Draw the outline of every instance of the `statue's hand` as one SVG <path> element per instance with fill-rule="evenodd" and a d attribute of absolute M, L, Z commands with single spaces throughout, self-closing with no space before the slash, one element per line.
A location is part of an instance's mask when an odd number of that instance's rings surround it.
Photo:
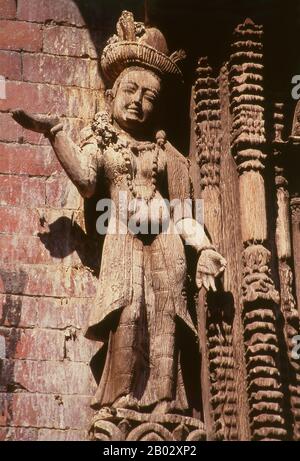
<path fill-rule="evenodd" d="M 215 278 L 219 276 L 225 270 L 227 263 L 226 261 L 219 253 L 212 249 L 204 249 L 201 253 L 198 261 L 196 275 L 196 284 L 199 289 L 204 286 L 206 290 L 213 289 L 211 290 L 216 291 Z"/>
<path fill-rule="evenodd" d="M 12 118 L 22 126 L 27 129 L 47 135 L 54 135 L 56 132 L 61 130 L 63 126 L 58 117 L 54 117 L 43 115 L 36 115 L 30 114 L 20 109 L 13 110 Z"/>

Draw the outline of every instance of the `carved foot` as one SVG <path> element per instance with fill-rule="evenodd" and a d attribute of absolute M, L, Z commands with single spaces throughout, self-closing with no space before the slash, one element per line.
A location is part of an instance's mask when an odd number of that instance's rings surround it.
<path fill-rule="evenodd" d="M 127 396 L 123 396 L 116 400 L 113 404 L 113 408 L 122 408 L 127 409 L 138 410 L 139 408 L 139 404 L 138 400 L 130 395 L 125 395 Z"/>

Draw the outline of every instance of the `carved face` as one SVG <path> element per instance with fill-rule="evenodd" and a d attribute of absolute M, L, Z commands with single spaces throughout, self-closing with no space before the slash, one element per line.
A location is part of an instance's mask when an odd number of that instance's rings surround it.
<path fill-rule="evenodd" d="M 114 119 L 122 129 L 130 131 L 139 130 L 143 128 L 146 124 L 151 123 L 151 119 L 159 97 L 161 86 L 160 79 L 151 72 L 143 69 L 133 69 L 128 71 L 120 80 L 113 99 L 112 112 Z"/>

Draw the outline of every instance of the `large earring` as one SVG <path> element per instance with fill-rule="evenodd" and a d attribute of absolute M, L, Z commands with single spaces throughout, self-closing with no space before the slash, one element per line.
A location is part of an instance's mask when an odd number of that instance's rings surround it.
<path fill-rule="evenodd" d="M 109 112 L 113 111 L 112 110 L 112 105 L 114 98 L 113 91 L 110 89 L 109 89 L 105 91 L 105 96 L 106 110 Z"/>

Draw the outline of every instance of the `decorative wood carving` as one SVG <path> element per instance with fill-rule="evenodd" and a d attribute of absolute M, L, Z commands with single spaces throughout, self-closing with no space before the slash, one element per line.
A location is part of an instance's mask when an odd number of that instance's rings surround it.
<path fill-rule="evenodd" d="M 92 403 L 94 409 L 99 411 L 93 424 L 92 438 L 99 440 L 148 440 L 199 439 L 205 436 L 204 423 L 209 417 L 200 382 L 200 353 L 197 335 L 206 335 L 203 327 L 196 329 L 203 306 L 189 306 L 186 292 L 187 266 L 184 243 L 193 247 L 197 260 L 195 283 L 199 289 L 215 290 L 215 278 L 225 270 L 226 262 L 211 243 L 202 226 L 192 215 L 176 215 L 176 210 L 165 218 L 158 212 L 165 200 L 176 200 L 180 203 L 191 199 L 190 193 L 189 162 L 167 140 L 166 133 L 160 128 L 159 103 L 163 85 L 181 81 L 182 75 L 176 63 L 185 56 L 182 51 L 169 54 L 165 38 L 159 30 L 134 21 L 133 14 L 124 10 L 117 24 L 117 34 L 110 39 L 102 54 L 101 66 L 110 88 L 107 92 L 107 111 L 96 114 L 93 122 L 81 132 L 81 145 L 76 146 L 64 131 L 63 125 L 57 118 L 32 116 L 21 110 L 14 111 L 14 118 L 25 127 L 43 133 L 49 138 L 55 153 L 66 172 L 84 198 L 95 197 L 99 189 L 110 198 L 119 214 L 111 216 L 103 248 L 98 290 L 86 333 L 89 339 L 103 341 L 104 364 L 97 364 L 101 376 L 99 386 Z M 129 203 L 125 208 L 125 217 L 118 212 L 124 211 L 124 193 Z M 134 227 L 127 222 L 135 215 Z M 141 231 L 140 225 L 148 226 L 146 232 Z M 205 344 L 207 339 L 201 336 L 200 343 Z M 156 233 L 149 226 L 156 225 Z M 190 418 L 195 412 L 197 419 Z"/>
<path fill-rule="evenodd" d="M 231 93 L 231 111 L 233 115 L 232 130 L 232 151 L 237 164 L 239 179 L 241 223 L 244 248 L 243 255 L 243 275 L 242 290 L 244 305 L 244 336 L 245 336 L 251 428 L 254 439 L 283 439 L 286 435 L 285 422 L 282 414 L 283 398 L 281 378 L 279 370 L 279 350 L 276 332 L 276 305 L 279 301 L 279 295 L 275 288 L 270 269 L 271 252 L 266 248 L 267 232 L 267 220 L 263 171 L 266 155 L 264 151 L 266 142 L 265 133 L 263 79 L 262 27 L 255 24 L 248 18 L 244 23 L 236 28 L 229 65 L 229 70 Z"/>
<path fill-rule="evenodd" d="M 295 335 L 299 335 L 300 293 L 300 187 L 291 187 L 287 157 L 300 146 L 300 102 L 296 105 L 291 135 L 285 142 L 283 104 L 276 102 L 271 134 L 268 109 L 273 101 L 265 101 L 263 29 L 248 18 L 235 29 L 229 58 L 215 73 L 206 58 L 199 58 L 191 101 L 191 144 L 188 160 L 170 144 L 160 112 L 164 85 L 182 84 L 183 76 L 177 62 L 186 56 L 182 50 L 170 54 L 164 35 L 157 29 L 135 21 L 132 13 L 124 11 L 116 26 L 116 34 L 110 38 L 103 51 L 100 64 L 107 84 L 106 106 L 81 133 L 78 145 L 69 138 L 60 119 L 55 116 L 36 116 L 18 109 L 13 112 L 13 118 L 24 127 L 45 135 L 68 176 L 89 205 L 104 197 L 112 200 L 118 215 L 109 217 L 109 225 L 102 249 L 98 289 L 86 332 L 87 338 L 101 342 L 102 348 L 93 360 L 99 385 L 92 402 L 95 413 L 90 429 L 90 439 L 102 441 L 134 441 L 267 440 L 300 439 L 300 360 L 293 355 Z M 201 197 L 204 204 L 204 227 L 193 216 L 176 216 L 174 208 L 166 220 L 156 199 L 194 202 Z"/>
<path fill-rule="evenodd" d="M 289 385 L 290 399 L 290 404 L 293 417 L 292 430 L 292 435 L 294 440 L 300 440 L 300 402 L 299 398 L 300 390 L 300 365 L 299 360 L 295 360 L 293 353 L 295 344 L 293 340 L 294 336 L 298 335 L 300 330 L 299 326 L 299 315 L 294 296 L 293 273 L 291 265 L 292 247 L 290 225 L 290 199 L 284 161 L 286 154 L 285 144 L 282 138 L 282 133 L 284 126 L 283 103 L 276 103 L 274 113 L 274 137 L 273 148 L 275 175 L 275 179 L 277 202 L 276 234 L 276 243 L 279 269 L 280 291 L 280 304 L 281 310 L 284 320 L 284 334 L 287 352 L 287 364 L 285 365 L 286 373 L 285 380 Z"/>
<path fill-rule="evenodd" d="M 207 58 L 199 58 L 194 89 L 194 100 L 196 143 L 196 157 L 200 172 L 201 195 L 204 205 L 204 221 L 214 241 L 222 245 L 222 218 L 220 180 L 221 145 L 222 133 L 220 100 L 218 79 L 212 77 L 212 70 L 208 63 Z M 222 309 L 221 305 L 216 306 L 214 301 L 210 297 L 207 301 L 206 319 L 202 320 L 206 323 L 206 334 L 208 345 L 208 360 L 210 391 L 209 397 L 214 420 L 214 432 L 217 439 L 233 440 L 238 438 L 237 427 L 237 399 L 234 366 L 232 338 L 232 323 L 221 313 Z M 223 251 L 221 246 L 219 251 Z"/>
<path fill-rule="evenodd" d="M 293 249 L 293 257 L 295 269 L 295 277 L 296 291 L 298 312 L 300 316 L 300 196 L 295 196 L 291 198 L 290 206 L 291 210 L 292 231 Z"/>
<path fill-rule="evenodd" d="M 137 412 L 132 410 L 120 409 L 113 410 L 109 408 L 104 408 L 95 416 L 90 429 L 90 435 L 93 440 L 109 440 L 114 441 L 118 440 L 131 441 L 201 441 L 206 440 L 206 430 L 203 423 L 197 419 L 189 417 L 184 417 L 173 414 L 149 414 Z"/>

